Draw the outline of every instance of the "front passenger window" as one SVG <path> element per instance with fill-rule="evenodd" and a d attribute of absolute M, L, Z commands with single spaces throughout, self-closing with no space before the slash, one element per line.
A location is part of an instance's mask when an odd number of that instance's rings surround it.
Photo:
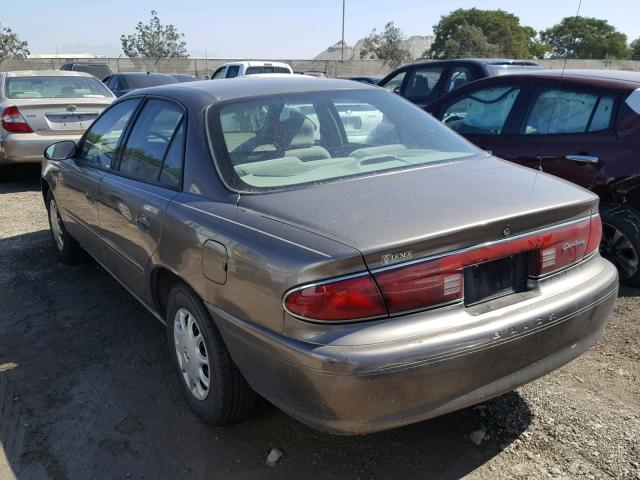
<path fill-rule="evenodd" d="M 156 99 L 146 102 L 132 129 L 123 152 L 118 169 L 124 175 L 131 178 L 151 183 L 162 183 L 171 187 L 178 187 L 181 178 L 184 140 L 184 131 L 183 127 L 184 115 L 182 108 L 172 103 Z"/>
<path fill-rule="evenodd" d="M 473 134 L 496 135 L 501 134 L 515 102 L 520 92 L 519 88 L 507 86 L 503 87 L 495 87 L 478 90 L 464 96 L 445 108 L 441 119 L 444 124 L 461 134 Z"/>
<path fill-rule="evenodd" d="M 81 151 L 78 160 L 79 163 L 96 168 L 106 169 L 110 169 L 117 154 L 117 149 L 123 132 L 129 120 L 139 103 L 139 99 L 131 99 L 116 104 L 108 110 L 94 122 L 87 132 L 82 143 Z"/>
<path fill-rule="evenodd" d="M 407 71 L 402 71 L 397 74 L 386 82 L 382 87 L 391 92 L 399 93 L 405 76 Z"/>

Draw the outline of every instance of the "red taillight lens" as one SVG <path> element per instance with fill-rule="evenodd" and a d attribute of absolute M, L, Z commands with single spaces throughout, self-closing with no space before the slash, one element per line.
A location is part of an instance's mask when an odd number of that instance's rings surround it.
<path fill-rule="evenodd" d="M 290 313 L 304 318 L 328 321 L 344 321 L 375 317 L 386 316 L 387 312 L 384 302 L 379 290 L 371 276 L 365 274 L 354 278 L 332 282 L 306 287 L 291 293 L 285 298 L 285 306 Z"/>
<path fill-rule="evenodd" d="M 460 265 L 452 264 L 444 259 L 441 259 L 375 273 L 375 278 L 383 294 L 390 314 L 415 310 L 456 300 L 462 298 L 462 272 Z"/>
<path fill-rule="evenodd" d="M 598 214 L 589 218 L 548 230 L 458 252 L 435 259 L 373 272 L 373 276 L 366 274 L 353 278 L 324 283 L 295 290 L 284 299 L 288 312 L 303 318 L 330 321 L 358 320 L 395 314 L 434 307 L 462 299 L 464 291 L 463 271 L 465 267 L 528 252 L 529 276 L 542 276 L 565 268 L 581 260 L 598 249 L 602 233 L 602 226 Z"/>
<path fill-rule="evenodd" d="M 22 115 L 17 107 L 12 106 L 4 109 L 2 116 L 2 126 L 7 132 L 14 133 L 32 133 L 33 131 Z"/>
<path fill-rule="evenodd" d="M 599 215 L 595 215 L 591 217 L 590 228 L 589 240 L 587 248 L 585 255 L 588 255 L 598 250 L 601 242 L 603 232 L 601 219 Z"/>
<path fill-rule="evenodd" d="M 533 276 L 544 275 L 565 268 L 581 260 L 598 249 L 602 233 L 601 221 L 599 215 L 593 215 L 589 219 L 552 230 L 545 234 L 541 235 L 541 241 L 537 251 L 533 253 L 530 259 L 529 273 Z"/>

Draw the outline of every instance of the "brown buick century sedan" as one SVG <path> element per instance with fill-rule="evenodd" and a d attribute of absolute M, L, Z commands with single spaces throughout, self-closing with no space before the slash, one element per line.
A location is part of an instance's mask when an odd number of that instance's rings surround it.
<path fill-rule="evenodd" d="M 249 412 L 257 393 L 307 425 L 332 433 L 355 434 L 393 428 L 466 407 L 511 390 L 576 358 L 600 338 L 618 291 L 617 270 L 597 253 L 602 231 L 595 194 L 549 175 L 500 160 L 477 148 L 404 99 L 381 89 L 348 81 L 274 76 L 198 82 L 142 89 L 119 99 L 97 119 L 79 142 L 61 142 L 48 147 L 41 181 L 56 252 L 64 263 L 77 263 L 87 252 L 166 325 L 169 347 L 189 404 L 200 417 L 213 424 L 231 423 Z"/>

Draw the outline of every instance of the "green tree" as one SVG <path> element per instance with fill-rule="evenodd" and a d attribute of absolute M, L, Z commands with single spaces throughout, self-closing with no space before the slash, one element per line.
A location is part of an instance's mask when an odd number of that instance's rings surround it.
<path fill-rule="evenodd" d="M 185 34 L 179 32 L 174 25 L 162 25 L 155 10 L 151 12 L 151 18 L 149 23 L 145 24 L 138 22 L 135 34 L 127 35 L 121 35 L 121 42 L 124 53 L 129 57 L 175 58 L 187 58 L 186 43 L 183 39 Z"/>
<path fill-rule="evenodd" d="M 395 26 L 394 22 L 390 22 L 385 25 L 384 31 L 378 33 L 375 28 L 364 40 L 362 48 L 360 52 L 360 58 L 375 58 L 380 59 L 392 67 L 396 66 L 410 58 L 410 53 L 403 45 L 406 37 L 401 29 Z"/>
<path fill-rule="evenodd" d="M 536 32 L 533 28 L 521 25 L 518 17 L 508 12 L 501 10 L 484 10 L 473 8 L 469 9 L 459 9 L 441 17 L 439 23 L 434 26 L 435 39 L 430 51 L 425 53 L 434 58 L 453 58 L 463 56 L 472 56 L 483 57 L 500 56 L 514 58 L 527 58 L 543 56 L 545 50 L 536 39 Z"/>
<path fill-rule="evenodd" d="M 17 34 L 7 27 L 3 27 L 0 23 L 0 61 L 17 55 L 21 55 L 25 56 L 29 54 L 28 45 L 26 41 L 22 41 Z"/>
<path fill-rule="evenodd" d="M 630 57 L 635 60 L 640 60 L 640 38 L 639 38 L 630 43 Z"/>
<path fill-rule="evenodd" d="M 566 17 L 560 23 L 541 32 L 541 38 L 543 42 L 549 45 L 551 58 L 576 58 L 587 59 L 628 58 L 630 54 L 626 35 L 617 31 L 615 27 L 609 24 L 607 20 L 579 16 L 577 17 Z"/>

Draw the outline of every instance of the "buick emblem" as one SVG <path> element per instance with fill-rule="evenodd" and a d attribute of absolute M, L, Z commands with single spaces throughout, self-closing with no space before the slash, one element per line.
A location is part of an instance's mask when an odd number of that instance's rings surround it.
<path fill-rule="evenodd" d="M 507 237 L 508 236 L 511 234 L 511 231 L 509 226 L 507 226 L 503 228 L 502 232 L 503 236 Z"/>
<path fill-rule="evenodd" d="M 77 106 L 75 105 L 67 105 L 66 110 L 70 112 L 75 112 L 77 110 Z"/>

